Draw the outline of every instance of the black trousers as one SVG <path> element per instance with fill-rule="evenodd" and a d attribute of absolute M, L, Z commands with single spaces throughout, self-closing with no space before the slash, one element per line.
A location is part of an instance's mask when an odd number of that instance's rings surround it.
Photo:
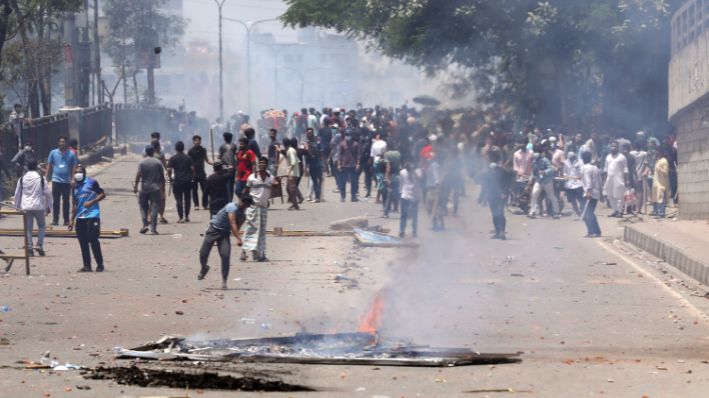
<path fill-rule="evenodd" d="M 341 199 L 344 200 L 346 196 L 346 186 L 349 181 L 351 188 L 350 194 L 352 202 L 357 199 L 358 185 L 359 175 L 355 167 L 343 167 L 341 171 L 339 171 L 340 175 L 339 184 L 339 188 Z"/>
<path fill-rule="evenodd" d="M 176 202 L 177 210 L 179 219 L 189 218 L 191 203 L 191 197 L 192 185 L 191 181 L 186 183 L 175 183 L 173 186 L 173 194 L 175 198 Z"/>
<path fill-rule="evenodd" d="M 202 193 L 201 197 L 202 201 L 202 207 L 206 209 L 209 206 L 208 201 L 208 197 L 206 193 L 206 176 L 201 176 L 195 178 L 192 184 L 192 199 L 195 206 L 200 206 L 199 198 L 199 189 L 201 189 Z"/>
<path fill-rule="evenodd" d="M 52 182 L 53 211 L 53 223 L 57 224 L 59 219 L 60 205 L 60 199 L 62 200 L 61 204 L 64 224 L 69 222 L 71 183 L 64 183 Z"/>
<path fill-rule="evenodd" d="M 230 256 L 231 252 L 230 237 L 230 232 L 221 232 L 215 229 L 210 225 L 204 235 L 204 239 L 199 252 L 200 263 L 202 272 L 206 270 L 208 259 L 213 246 L 216 244 L 218 246 L 218 250 L 221 261 L 221 271 L 223 280 L 226 281 L 228 278 L 230 267 Z"/>
<path fill-rule="evenodd" d="M 89 269 L 91 268 L 91 253 L 92 251 L 98 268 L 103 268 L 104 263 L 99 239 L 100 235 L 101 225 L 99 218 L 90 218 L 88 219 L 77 219 L 75 223 L 75 230 L 80 246 L 84 268 Z"/>
<path fill-rule="evenodd" d="M 490 208 L 492 216 L 494 228 L 497 234 L 504 233 L 506 228 L 505 209 L 506 201 L 501 199 L 495 199 L 488 204 Z"/>

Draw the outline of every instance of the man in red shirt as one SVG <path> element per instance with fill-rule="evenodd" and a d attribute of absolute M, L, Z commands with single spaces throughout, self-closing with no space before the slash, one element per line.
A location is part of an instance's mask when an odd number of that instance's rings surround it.
<path fill-rule="evenodd" d="M 256 154 L 248 148 L 249 139 L 243 136 L 239 141 L 239 149 L 236 155 L 237 170 L 236 175 L 236 185 L 235 194 L 240 198 L 243 191 L 247 184 L 248 178 L 254 171 L 257 159 Z"/>

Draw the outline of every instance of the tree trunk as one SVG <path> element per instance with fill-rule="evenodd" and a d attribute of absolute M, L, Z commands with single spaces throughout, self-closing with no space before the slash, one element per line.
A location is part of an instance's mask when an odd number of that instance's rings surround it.
<path fill-rule="evenodd" d="M 136 104 L 139 104 L 140 102 L 140 97 L 138 88 L 137 75 L 138 71 L 134 72 L 132 77 L 134 89 L 134 93 L 136 100 Z"/>
<path fill-rule="evenodd" d="M 9 20 L 13 10 L 8 0 L 2 0 L 0 3 L 1 7 L 0 12 L 0 70 L 2 70 L 2 53 L 7 36 Z M 2 74 L 0 74 L 0 81 L 4 80 Z"/>

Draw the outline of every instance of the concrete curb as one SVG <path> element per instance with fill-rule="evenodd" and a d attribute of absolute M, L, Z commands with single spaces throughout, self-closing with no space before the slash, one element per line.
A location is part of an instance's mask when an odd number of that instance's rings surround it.
<path fill-rule="evenodd" d="M 683 250 L 646 233 L 642 232 L 631 226 L 624 227 L 624 240 L 653 255 L 663 260 L 704 285 L 709 285 L 709 264 L 696 259 L 687 254 Z"/>

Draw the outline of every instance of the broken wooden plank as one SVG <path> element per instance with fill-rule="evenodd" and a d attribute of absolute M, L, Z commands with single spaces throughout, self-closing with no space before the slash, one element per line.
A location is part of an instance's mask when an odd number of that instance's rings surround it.
<path fill-rule="evenodd" d="M 45 237 L 54 238 L 76 238 L 76 232 L 67 230 L 53 229 L 48 228 L 45 233 Z M 100 233 L 100 239 L 112 239 L 125 237 L 129 236 L 129 230 L 125 228 L 118 230 L 102 230 Z M 14 229 L 10 228 L 8 229 L 0 229 L 0 237 L 23 237 L 25 233 L 23 229 Z M 34 229 L 32 232 L 33 236 L 38 236 L 38 230 Z"/>

